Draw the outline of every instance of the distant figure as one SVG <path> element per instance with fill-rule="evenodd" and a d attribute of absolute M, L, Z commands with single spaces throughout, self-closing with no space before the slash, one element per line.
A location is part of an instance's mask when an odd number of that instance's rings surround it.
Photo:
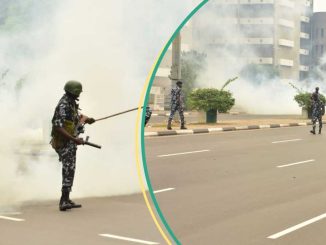
<path fill-rule="evenodd" d="M 177 81 L 176 83 L 176 87 L 171 90 L 171 112 L 168 121 L 167 129 L 170 130 L 172 130 L 171 123 L 174 115 L 176 111 L 178 111 L 180 116 L 181 124 L 181 129 L 187 129 L 185 126 L 185 122 L 184 115 L 183 110 L 184 112 L 184 106 L 182 92 L 182 81 Z"/>
<path fill-rule="evenodd" d="M 146 108 L 145 122 L 145 126 L 146 126 L 151 117 L 152 113 L 152 111 L 148 105 Z"/>
<path fill-rule="evenodd" d="M 322 126 L 322 117 L 325 113 L 325 107 L 324 103 L 320 100 L 319 89 L 320 88 L 316 87 L 315 92 L 311 94 L 312 113 L 312 130 L 310 131 L 312 134 L 316 134 L 315 128 L 316 130 L 316 124 L 318 120 L 319 128 L 319 134 L 321 134 Z"/>

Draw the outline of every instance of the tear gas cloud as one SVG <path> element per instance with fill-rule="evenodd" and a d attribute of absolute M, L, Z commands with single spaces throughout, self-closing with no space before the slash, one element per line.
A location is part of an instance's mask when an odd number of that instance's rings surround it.
<path fill-rule="evenodd" d="M 78 80 L 82 82 L 84 91 L 81 95 L 80 102 L 82 113 L 97 118 L 138 106 L 140 95 L 148 73 L 156 57 L 177 26 L 200 1 L 190 1 L 186 3 L 177 3 L 173 0 L 157 1 L 146 0 L 134 1 L 129 0 L 117 1 L 98 0 L 94 1 L 60 0 L 50 1 L 24 0 L 8 1 L 0 0 L 0 51 L 0 107 L 2 118 L 0 132 L 2 139 L 0 143 L 0 193 L 0 208 L 21 204 L 22 202 L 59 198 L 61 183 L 61 165 L 48 144 L 52 117 L 54 109 L 63 92 L 63 86 L 67 80 Z M 79 147 L 77 157 L 77 169 L 73 191 L 73 197 L 102 196 L 128 194 L 140 191 L 136 168 L 134 143 L 136 131 L 136 112 L 134 112 L 86 126 L 86 130 L 92 141 L 102 145 L 102 150 L 84 147 Z M 10 12 L 7 7 L 12 4 L 19 10 L 19 14 Z"/>
<path fill-rule="evenodd" d="M 226 88 L 233 93 L 236 100 L 236 109 L 249 113 L 264 114 L 300 114 L 301 110 L 294 100 L 294 96 L 297 92 L 286 82 L 277 77 L 277 71 L 271 67 L 252 71 L 250 77 L 246 76 L 246 73 L 250 67 L 249 63 L 262 57 L 273 57 L 272 48 L 266 49 L 263 45 L 248 44 L 240 45 L 250 37 L 253 38 L 261 37 L 264 41 L 268 42 L 267 38 L 273 38 L 273 25 L 247 25 L 246 28 L 240 28 L 236 21 L 236 17 L 245 18 L 262 17 L 271 16 L 271 9 L 267 8 L 262 8 L 253 12 L 253 8 L 245 7 L 238 12 L 228 4 L 222 5 L 216 4 L 220 1 L 209 1 L 198 13 L 192 20 L 193 26 L 193 46 L 195 50 L 206 54 L 206 62 L 205 69 L 201 71 L 198 77 L 196 87 L 210 87 L 221 88 L 224 83 L 230 78 L 239 77 L 236 81 L 232 83 Z M 316 86 L 321 86 L 321 92 L 326 92 L 322 83 L 312 78 L 309 78 L 305 81 L 295 81 L 290 79 L 296 86 L 305 90 L 312 92 Z M 295 40 L 291 31 L 282 35 L 286 35 L 286 39 Z M 304 9 L 296 9 L 298 16 Z"/>

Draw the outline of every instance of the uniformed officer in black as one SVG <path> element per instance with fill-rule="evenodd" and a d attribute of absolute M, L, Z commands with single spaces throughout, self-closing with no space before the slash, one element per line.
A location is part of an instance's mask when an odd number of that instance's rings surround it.
<path fill-rule="evenodd" d="M 171 125 L 174 115 L 178 110 L 180 116 L 181 124 L 180 128 L 183 129 L 187 129 L 185 126 L 184 109 L 184 105 L 182 89 L 182 81 L 177 81 L 176 83 L 176 87 L 171 90 L 171 110 L 170 115 L 168 121 L 167 129 L 170 130 L 172 129 Z"/>
<path fill-rule="evenodd" d="M 319 134 L 321 134 L 322 126 L 322 116 L 324 115 L 325 111 L 325 106 L 323 102 L 321 101 L 318 87 L 316 87 L 315 91 L 311 96 L 312 114 L 312 130 L 310 131 L 313 135 L 314 134 L 316 133 L 315 128 L 316 130 L 316 124 L 318 120 L 319 128 Z"/>

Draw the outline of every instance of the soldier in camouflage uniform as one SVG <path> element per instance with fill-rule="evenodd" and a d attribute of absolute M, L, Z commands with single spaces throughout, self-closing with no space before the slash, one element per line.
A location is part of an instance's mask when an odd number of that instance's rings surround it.
<path fill-rule="evenodd" d="M 82 123 L 86 123 L 91 124 L 95 122 L 95 119 L 84 116 L 78 112 L 79 108 L 76 102 L 82 90 L 82 84 L 76 81 L 68 81 L 64 86 L 65 93 L 59 102 L 55 110 L 52 120 L 52 131 L 51 135 L 52 137 L 51 144 L 57 153 L 62 164 L 62 195 L 59 204 L 60 211 L 65 211 L 72 208 L 80 208 L 81 204 L 77 204 L 70 200 L 69 195 L 70 194 L 74 179 L 76 163 L 76 157 L 77 145 L 85 144 L 82 138 L 78 138 L 78 126 Z"/>
<path fill-rule="evenodd" d="M 185 126 L 185 121 L 183 112 L 184 108 L 182 90 L 182 81 L 177 81 L 176 85 L 178 85 L 176 87 L 171 90 L 171 112 L 168 121 L 167 129 L 170 130 L 172 129 L 171 124 L 173 117 L 176 111 L 178 111 L 180 116 L 181 124 L 181 129 L 187 129 Z"/>
<path fill-rule="evenodd" d="M 319 134 L 321 134 L 322 126 L 322 116 L 324 115 L 325 111 L 325 106 L 321 100 L 320 99 L 319 93 L 319 89 L 317 86 L 315 90 L 311 97 L 312 105 L 312 129 L 310 132 L 313 134 L 315 134 L 316 124 L 318 120 L 319 128 Z"/>

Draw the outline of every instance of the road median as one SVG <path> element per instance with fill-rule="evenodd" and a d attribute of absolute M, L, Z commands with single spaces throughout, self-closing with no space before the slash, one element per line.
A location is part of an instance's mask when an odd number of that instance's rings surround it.
<path fill-rule="evenodd" d="M 153 124 L 145 128 L 144 137 L 168 136 L 177 135 L 202 134 L 209 133 L 224 132 L 244 130 L 254 130 L 270 128 L 296 127 L 301 126 L 307 126 L 312 124 L 310 120 L 306 119 L 290 118 L 258 118 L 260 119 L 242 120 L 241 119 L 235 120 L 227 120 L 221 121 L 215 124 L 211 124 L 197 123 L 187 125 L 188 130 L 180 130 L 177 121 L 172 125 L 174 129 L 168 131 L 163 123 L 159 124 Z M 322 124 L 326 123 L 324 120 Z"/>

